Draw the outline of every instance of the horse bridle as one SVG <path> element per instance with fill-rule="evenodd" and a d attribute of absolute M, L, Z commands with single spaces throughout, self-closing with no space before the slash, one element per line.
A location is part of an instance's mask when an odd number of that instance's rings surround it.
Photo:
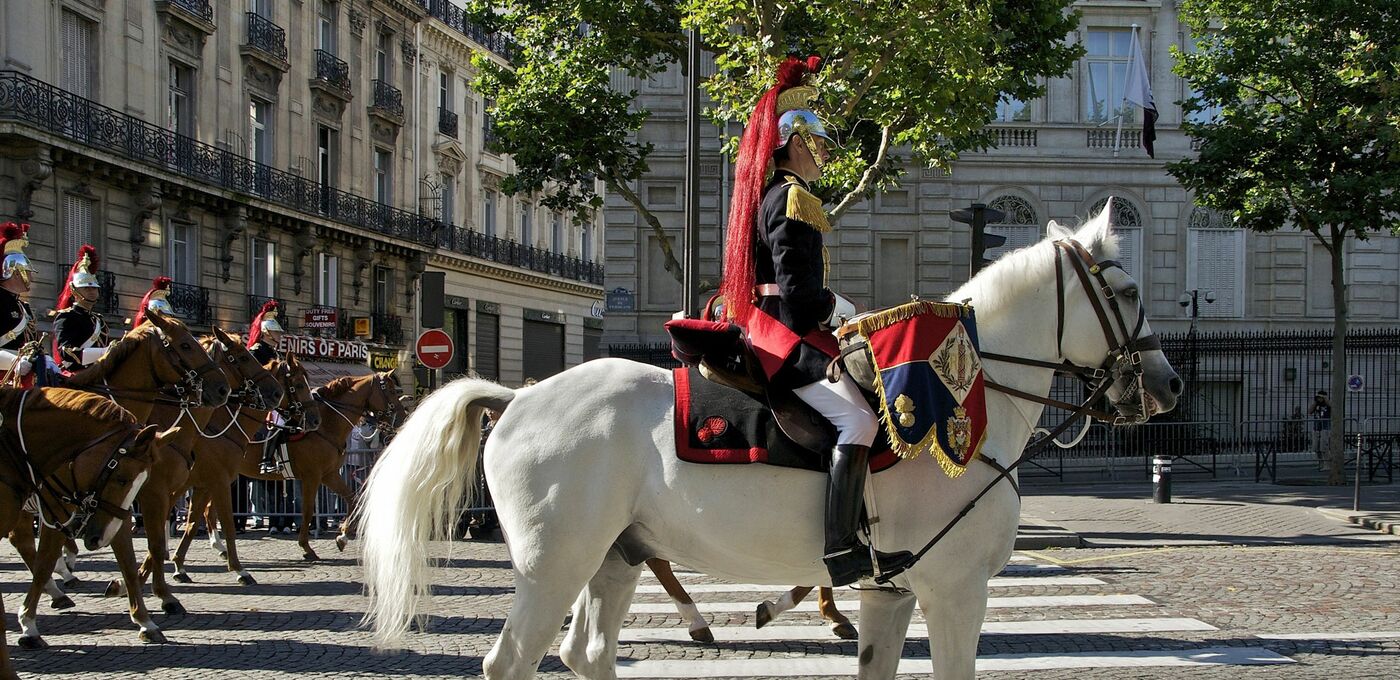
<path fill-rule="evenodd" d="M 58 529 L 69 538 L 77 538 L 95 514 L 102 511 L 125 523 L 131 518 L 131 511 L 105 500 L 101 496 L 121 462 L 132 455 L 135 439 L 139 431 L 128 428 L 123 438 L 109 453 L 91 490 L 84 492 L 78 489 L 74 466 L 77 456 L 66 465 L 70 469 L 71 484 L 67 484 L 58 476 L 62 466 L 50 473 L 39 476 L 30 463 L 30 458 L 22 428 L 25 405 L 30 392 L 26 391 L 21 396 L 15 428 L 20 447 L 18 451 L 12 451 L 12 458 L 17 458 L 29 474 L 29 489 L 19 491 L 31 491 L 37 502 L 38 518 L 45 527 Z M 63 505 L 57 505 L 44 494 L 44 490 L 53 490 L 58 503 L 75 507 L 65 522 L 57 523 L 48 518 L 57 516 Z M 123 433 L 119 430 L 107 432 L 73 448 L 81 452 Z"/>
<path fill-rule="evenodd" d="M 385 402 L 385 412 L 392 412 L 394 404 L 398 403 L 398 396 L 402 396 L 402 390 L 396 385 L 392 393 L 387 386 L 387 380 L 381 375 L 376 375 L 372 385 L 379 391 Z M 368 409 L 370 398 L 366 397 L 365 407 L 361 419 L 372 418 L 375 422 L 375 431 L 390 434 L 396 429 L 397 421 L 396 417 L 387 426 L 380 417 L 381 412 Z M 318 393 L 313 392 L 313 398 L 325 405 L 351 425 L 353 431 L 357 424 L 335 406 L 348 407 L 352 405 L 341 402 L 334 402 L 322 396 Z M 374 436 L 362 437 L 367 440 Z"/>
<path fill-rule="evenodd" d="M 179 382 L 171 385 L 147 389 L 116 387 L 107 384 L 105 377 L 101 386 L 84 386 L 79 389 L 100 393 L 112 398 L 120 396 L 131 397 L 138 395 L 155 395 L 151 402 L 172 401 L 182 408 L 202 406 L 205 375 L 221 370 L 201 346 L 200 350 L 206 361 L 192 369 L 179 352 L 174 353 L 179 369 L 183 372 Z M 173 343 L 161 329 L 155 328 L 163 349 L 170 350 Z M 118 343 L 127 340 L 123 337 Z"/>

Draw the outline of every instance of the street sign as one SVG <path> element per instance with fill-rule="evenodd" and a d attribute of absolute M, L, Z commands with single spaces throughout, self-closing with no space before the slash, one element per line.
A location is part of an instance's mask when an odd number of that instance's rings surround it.
<path fill-rule="evenodd" d="M 415 353 L 420 362 L 425 366 L 431 369 L 442 369 L 450 363 L 454 355 L 454 345 L 449 335 L 439 329 L 427 329 L 420 334 L 415 344 Z"/>
<path fill-rule="evenodd" d="M 615 312 L 630 312 L 634 310 L 635 306 L 635 294 L 631 291 L 621 287 L 617 287 L 610 291 L 606 295 L 606 311 Z"/>
<path fill-rule="evenodd" d="M 1346 384 L 1349 392 L 1360 392 L 1364 390 L 1365 382 L 1363 377 L 1358 374 L 1353 374 L 1348 377 Z"/>
<path fill-rule="evenodd" d="M 372 328 L 371 317 L 353 317 L 353 325 L 354 335 L 357 337 L 367 337 L 372 335 Z"/>

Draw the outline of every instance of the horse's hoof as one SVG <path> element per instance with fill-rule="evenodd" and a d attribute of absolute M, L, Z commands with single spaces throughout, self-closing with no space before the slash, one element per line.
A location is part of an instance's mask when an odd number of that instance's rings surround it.
<path fill-rule="evenodd" d="M 348 539 L 344 536 L 338 536 L 335 540 L 335 544 L 338 549 L 338 551 L 343 552 L 348 544 Z"/>
<path fill-rule="evenodd" d="M 168 641 L 162 631 L 158 630 L 144 630 L 140 633 L 139 638 L 143 643 L 158 644 L 166 644 Z"/>
<path fill-rule="evenodd" d="M 714 637 L 709 627 L 705 627 L 700 629 L 690 631 L 689 634 L 692 640 L 697 642 L 709 644 L 714 642 Z"/>
<path fill-rule="evenodd" d="M 313 551 L 305 551 L 302 558 L 306 561 L 317 561 L 321 558 Z"/>
<path fill-rule="evenodd" d="M 104 591 L 104 597 L 117 597 L 123 595 L 124 589 L 123 585 L 120 581 L 112 580 Z"/>
<path fill-rule="evenodd" d="M 30 650 L 43 650 L 49 647 L 48 643 L 39 637 L 20 637 L 17 644 L 23 649 Z"/>
<path fill-rule="evenodd" d="M 75 606 L 74 602 L 68 595 L 64 595 L 52 601 L 51 606 L 54 609 L 59 610 L 71 608 Z"/>
<path fill-rule="evenodd" d="M 858 639 L 858 631 L 851 623 L 833 624 L 832 631 L 837 637 L 843 640 L 854 640 Z"/>
<path fill-rule="evenodd" d="M 67 589 L 74 589 L 82 583 L 81 579 L 75 576 L 63 582 L 63 587 Z"/>
<path fill-rule="evenodd" d="M 237 581 L 240 585 L 249 586 L 256 585 L 257 582 L 255 580 L 250 574 L 239 574 Z"/>
<path fill-rule="evenodd" d="M 757 606 L 755 614 L 755 628 L 762 628 L 773 620 L 771 609 L 774 605 L 769 601 L 766 600 Z"/>
<path fill-rule="evenodd" d="M 162 602 L 162 611 L 168 615 L 182 615 L 188 613 L 179 600 L 173 600 Z"/>
<path fill-rule="evenodd" d="M 172 577 L 173 580 L 180 583 L 187 584 L 193 583 L 192 578 L 183 572 L 176 572 Z"/>
<path fill-rule="evenodd" d="M 228 554 L 227 550 L 219 550 L 218 553 L 220 559 L 224 559 L 226 560 L 228 556 Z"/>

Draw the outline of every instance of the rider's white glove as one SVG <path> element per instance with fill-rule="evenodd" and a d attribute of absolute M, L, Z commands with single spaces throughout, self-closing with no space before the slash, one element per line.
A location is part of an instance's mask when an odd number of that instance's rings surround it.
<path fill-rule="evenodd" d="M 28 358 L 21 358 L 14 364 L 14 371 L 17 376 L 25 376 L 32 372 L 33 364 Z"/>

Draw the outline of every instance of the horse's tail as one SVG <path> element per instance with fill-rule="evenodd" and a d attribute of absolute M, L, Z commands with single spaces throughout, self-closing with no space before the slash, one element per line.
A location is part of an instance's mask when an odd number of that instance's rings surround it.
<path fill-rule="evenodd" d="M 420 621 L 420 609 L 430 596 L 428 542 L 450 537 L 461 510 L 468 504 L 479 456 L 482 415 L 486 408 L 502 409 L 516 396 L 514 391 L 490 381 L 464 378 L 445 385 L 420 403 L 375 464 L 363 490 L 354 520 L 362 540 L 362 563 L 370 602 L 363 622 L 373 627 L 378 647 L 398 646 L 414 621 Z"/>

